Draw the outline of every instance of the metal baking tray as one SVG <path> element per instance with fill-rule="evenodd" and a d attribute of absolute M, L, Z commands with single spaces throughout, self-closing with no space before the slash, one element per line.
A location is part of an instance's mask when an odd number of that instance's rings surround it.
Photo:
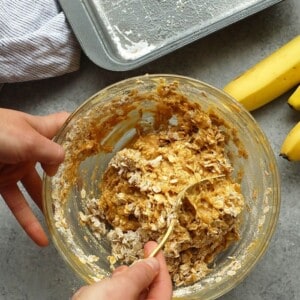
<path fill-rule="evenodd" d="M 59 0 L 60 4 L 66 15 L 70 24 L 86 55 L 97 65 L 109 70 L 122 71 L 133 69 L 158 58 L 196 40 L 283 0 Z"/>

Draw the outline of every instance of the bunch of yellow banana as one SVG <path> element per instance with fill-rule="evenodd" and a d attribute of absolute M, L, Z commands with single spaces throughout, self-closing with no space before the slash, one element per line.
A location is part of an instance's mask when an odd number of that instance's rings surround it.
<path fill-rule="evenodd" d="M 300 161 L 300 123 L 299 121 L 291 130 L 286 137 L 281 147 L 280 155 L 285 158 L 291 161 Z M 292 108 L 296 110 L 300 110 L 300 86 L 298 86 L 298 87 L 292 94 L 288 99 L 288 103 Z"/>
<path fill-rule="evenodd" d="M 243 74 L 225 86 L 224 90 L 243 105 L 250 111 L 254 110 L 262 106 L 275 99 L 296 85 L 300 83 L 300 36 L 298 36 L 289 42 L 251 68 Z"/>
<path fill-rule="evenodd" d="M 298 87 L 290 97 L 289 96 L 288 103 L 292 108 L 296 110 L 300 110 L 300 86 L 298 86 Z M 300 56 L 300 53 L 299 54 Z"/>
<path fill-rule="evenodd" d="M 243 105 L 247 109 L 250 111 L 254 110 L 270 102 L 300 83 L 300 35 L 292 40 L 237 78 L 225 86 L 224 90 Z M 283 143 L 281 148 L 280 155 L 292 161 L 300 161 L 300 121 L 288 134 Z M 288 100 L 288 104 L 296 110 L 300 110 L 300 85 Z"/>
<path fill-rule="evenodd" d="M 281 156 L 291 161 L 299 161 L 300 159 L 300 122 L 298 122 L 287 135 L 281 147 L 280 156 Z"/>

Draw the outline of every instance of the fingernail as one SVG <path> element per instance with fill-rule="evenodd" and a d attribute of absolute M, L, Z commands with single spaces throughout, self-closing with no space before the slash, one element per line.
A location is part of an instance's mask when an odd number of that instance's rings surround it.
<path fill-rule="evenodd" d="M 147 258 L 143 260 L 146 263 L 156 272 L 154 273 L 158 273 L 160 268 L 160 266 L 158 260 L 154 257 L 149 257 L 151 258 Z"/>

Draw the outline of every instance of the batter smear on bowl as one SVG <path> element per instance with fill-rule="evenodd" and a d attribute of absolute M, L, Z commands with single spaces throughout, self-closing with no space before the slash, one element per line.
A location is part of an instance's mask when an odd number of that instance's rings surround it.
<path fill-rule="evenodd" d="M 136 135 L 126 147 L 116 153 L 109 163 L 100 184 L 101 196 L 98 200 L 93 199 L 93 209 L 97 211 L 97 216 L 102 225 L 101 235 L 107 237 L 111 243 L 112 253 L 108 258 L 112 266 L 116 263 L 129 264 L 143 257 L 143 245 L 150 240 L 159 241 L 166 231 L 175 213 L 177 221 L 173 231 L 164 248 L 164 252 L 172 279 L 176 286 L 186 285 L 196 282 L 210 272 L 211 265 L 217 255 L 239 238 L 239 227 L 244 206 L 244 200 L 239 182 L 233 179 L 233 167 L 228 150 L 228 143 L 232 142 L 239 146 L 235 131 L 231 128 L 212 110 L 204 111 L 198 103 L 193 103 L 177 92 L 177 84 L 171 85 L 160 85 L 157 90 L 159 100 L 151 125 L 141 122 L 136 125 Z M 188 186 L 203 179 L 206 183 L 196 187 L 187 193 L 179 208 L 176 208 L 176 200 L 179 193 Z M 91 218 L 86 214 L 81 214 L 81 221 L 85 224 L 91 225 Z M 238 154 L 246 158 L 247 154 L 241 148 Z M 204 180 L 207 178 L 217 178 L 213 180 Z"/>

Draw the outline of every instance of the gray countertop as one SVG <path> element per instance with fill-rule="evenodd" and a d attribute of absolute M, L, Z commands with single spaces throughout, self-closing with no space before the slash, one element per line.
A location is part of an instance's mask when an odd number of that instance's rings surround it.
<path fill-rule="evenodd" d="M 90 96 L 105 86 L 125 78 L 146 73 L 171 73 L 184 75 L 196 78 L 221 88 L 233 78 L 297 35 L 300 27 L 300 0 L 285 0 L 279 4 L 215 33 L 136 70 L 117 73 L 104 70 L 95 65 L 82 54 L 81 69 L 77 72 L 57 78 L 32 82 L 5 85 L 0 92 L 0 106 L 24 111 L 34 114 L 46 114 L 63 110 L 72 111 Z M 234 299 L 252 300 L 267 299 L 300 299 L 300 183 L 300 163 L 291 163 L 278 156 L 281 144 L 289 130 L 300 118 L 300 112 L 292 111 L 286 103 L 290 91 L 277 100 L 254 112 L 253 115 L 267 135 L 277 158 L 282 182 L 282 200 L 280 216 L 277 228 L 266 254 L 246 279 L 236 288 L 221 298 L 225 300 Z M 21 229 L 2 200 L 0 206 L 0 299 L 16 300 L 21 299 L 68 299 L 77 288 L 83 284 L 64 263 L 52 244 L 46 248 L 40 248 L 34 245 Z M 42 215 L 34 208 L 40 219 L 44 223 Z"/>

